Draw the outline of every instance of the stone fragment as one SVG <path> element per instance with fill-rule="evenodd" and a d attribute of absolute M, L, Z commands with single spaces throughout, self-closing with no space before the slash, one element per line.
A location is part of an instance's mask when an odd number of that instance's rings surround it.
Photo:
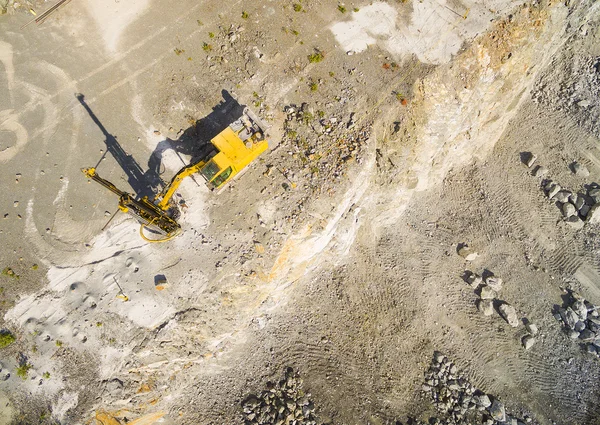
<path fill-rule="evenodd" d="M 483 283 L 482 277 L 474 273 L 471 273 L 466 279 L 467 283 L 474 289 L 476 289 Z"/>
<path fill-rule="evenodd" d="M 532 335 L 534 336 L 538 334 L 538 327 L 534 323 L 528 322 L 526 326 L 527 331 Z"/>
<path fill-rule="evenodd" d="M 599 203 L 600 201 L 600 189 L 596 188 L 592 189 L 591 188 L 588 192 L 588 196 L 590 196 L 594 202 L 595 203 Z"/>
<path fill-rule="evenodd" d="M 491 299 L 480 299 L 478 302 L 478 308 L 485 316 L 489 316 L 493 315 L 494 311 L 493 304 L 493 300 Z"/>
<path fill-rule="evenodd" d="M 481 394 L 483 395 L 477 395 L 473 397 L 473 398 L 478 406 L 483 406 L 481 407 L 488 408 L 492 404 L 489 398 L 486 394 Z"/>
<path fill-rule="evenodd" d="M 572 330 L 568 332 L 568 334 L 569 338 L 575 340 L 579 338 L 580 334 L 580 332 L 573 330 Z"/>
<path fill-rule="evenodd" d="M 458 254 L 462 257 L 467 261 L 473 261 L 477 258 L 478 254 L 473 249 L 468 246 L 463 244 L 458 250 Z"/>
<path fill-rule="evenodd" d="M 158 275 L 156 276 L 155 277 L 155 289 L 159 291 L 166 289 L 170 286 L 168 281 L 166 277 L 163 275 Z"/>
<path fill-rule="evenodd" d="M 561 186 L 555 183 L 553 183 L 548 190 L 547 194 L 548 198 L 552 199 L 561 189 Z"/>
<path fill-rule="evenodd" d="M 488 286 L 484 284 L 481 288 L 480 297 L 483 300 L 492 300 L 496 298 L 496 292 Z"/>
<path fill-rule="evenodd" d="M 580 333 L 579 338 L 580 339 L 584 342 L 593 342 L 596 338 L 596 334 L 588 329 L 585 329 Z"/>
<path fill-rule="evenodd" d="M 586 325 L 584 322 L 580 321 L 579 321 L 575 323 L 574 330 L 578 332 L 579 332 L 583 331 L 586 327 Z"/>
<path fill-rule="evenodd" d="M 499 306 L 499 311 L 502 317 L 506 320 L 509 325 L 513 327 L 517 327 L 519 323 L 515 308 L 507 303 L 504 303 Z"/>
<path fill-rule="evenodd" d="M 571 227 L 576 230 L 578 230 L 584 227 L 585 223 L 584 221 L 580 219 L 576 214 L 565 219 L 565 222 Z"/>
<path fill-rule="evenodd" d="M 564 217 L 570 217 L 576 214 L 577 210 L 575 206 L 569 202 L 567 202 L 562 205 L 562 212 Z"/>
<path fill-rule="evenodd" d="M 559 202 L 563 203 L 567 203 L 569 201 L 569 197 L 570 197 L 572 193 L 570 191 L 566 190 L 561 190 L 555 194 L 553 198 L 554 199 Z"/>
<path fill-rule="evenodd" d="M 571 196 L 570 200 L 575 206 L 578 211 L 585 205 L 585 197 L 581 194 L 576 194 L 578 195 Z"/>
<path fill-rule="evenodd" d="M 586 347 L 586 351 L 591 354 L 597 355 L 598 353 L 596 347 L 592 344 L 587 344 Z"/>
<path fill-rule="evenodd" d="M 578 315 L 581 321 L 585 321 L 587 319 L 588 311 L 584 301 L 580 300 L 576 300 L 571 307 L 574 312 Z"/>
<path fill-rule="evenodd" d="M 495 420 L 499 422 L 505 422 L 506 418 L 506 416 L 505 409 L 503 404 L 497 400 L 494 400 L 489 410 L 491 417 Z"/>
<path fill-rule="evenodd" d="M 589 171 L 586 166 L 578 162 L 575 162 L 571 164 L 571 169 L 574 174 L 578 176 L 584 177 L 588 177 L 590 175 Z"/>
<path fill-rule="evenodd" d="M 525 349 L 525 350 L 529 350 L 535 343 L 536 341 L 534 337 L 530 335 L 525 335 L 522 339 L 522 344 Z"/>
<path fill-rule="evenodd" d="M 503 282 L 501 278 L 492 276 L 493 277 L 488 277 L 485 282 L 490 288 L 497 292 L 501 290 L 502 288 L 502 284 Z"/>
<path fill-rule="evenodd" d="M 585 218 L 588 215 L 591 208 L 591 206 L 584 204 L 579 211 L 579 214 L 583 217 Z"/>
<path fill-rule="evenodd" d="M 595 204 L 589 211 L 586 216 L 587 216 L 587 221 L 590 223 L 595 224 L 600 223 L 600 204 Z"/>
<path fill-rule="evenodd" d="M 561 315 L 566 326 L 570 329 L 574 329 L 576 322 L 580 320 L 579 319 L 578 315 L 570 308 L 572 307 L 567 307 L 569 308 L 562 310 L 561 308 Z"/>

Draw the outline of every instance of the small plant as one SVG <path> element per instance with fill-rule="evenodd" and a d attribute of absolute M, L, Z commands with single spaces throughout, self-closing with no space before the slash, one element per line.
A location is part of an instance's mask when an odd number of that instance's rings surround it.
<path fill-rule="evenodd" d="M 12 278 L 19 279 L 19 275 L 18 275 L 9 267 L 5 267 L 2 272 L 3 275 L 7 276 Z"/>
<path fill-rule="evenodd" d="M 185 50 L 177 48 L 174 49 L 175 54 L 179 56 L 180 55 L 184 52 L 185 52 Z"/>
<path fill-rule="evenodd" d="M 33 264 L 31 268 L 33 270 L 37 270 L 39 266 L 37 265 L 39 264 Z"/>
<path fill-rule="evenodd" d="M 96 322 L 96 326 L 99 327 L 101 327 L 103 325 L 102 322 Z"/>
<path fill-rule="evenodd" d="M 33 353 L 37 353 L 38 349 L 37 345 L 33 345 L 32 347 L 32 351 Z"/>
<path fill-rule="evenodd" d="M 42 376 L 43 376 L 43 378 L 47 380 L 50 379 L 50 373 L 46 371 L 47 372 L 44 372 Z"/>
<path fill-rule="evenodd" d="M 203 22 L 200 20 L 195 21 L 197 22 L 198 26 L 203 26 Z"/>
<path fill-rule="evenodd" d="M 27 362 L 23 362 L 20 366 L 17 367 L 16 372 L 17 376 L 21 377 L 24 381 L 27 377 L 27 375 L 29 371 L 33 366 Z"/>
<path fill-rule="evenodd" d="M 296 30 L 293 30 L 291 31 L 293 35 L 298 36 L 299 34 L 300 33 Z"/>
<path fill-rule="evenodd" d="M 293 5 L 293 9 L 295 12 L 299 12 L 302 11 L 302 6 L 300 4 L 296 3 L 294 4 Z"/>
<path fill-rule="evenodd" d="M 335 75 L 335 73 L 331 71 L 330 70 L 329 75 L 330 77 L 334 77 Z"/>
<path fill-rule="evenodd" d="M 61 347 L 63 346 L 63 342 L 60 340 L 56 340 L 55 344 L 57 347 Z"/>
<path fill-rule="evenodd" d="M 286 134 L 288 138 L 293 139 L 297 137 L 297 132 L 293 130 L 287 130 Z"/>
<path fill-rule="evenodd" d="M 249 14 L 245 11 L 243 11 L 241 16 L 243 19 L 247 19 L 249 18 Z"/>
<path fill-rule="evenodd" d="M 325 115 L 325 112 L 321 110 L 317 110 L 317 112 L 316 112 L 318 117 L 322 119 Z"/>
<path fill-rule="evenodd" d="M 338 4 L 338 9 L 341 13 L 345 13 L 347 11 L 346 7 L 340 4 L 339 6 Z"/>
<path fill-rule="evenodd" d="M 314 82 L 313 82 L 311 83 L 310 84 L 310 90 L 314 92 L 315 91 L 317 91 L 319 86 L 318 83 Z"/>
<path fill-rule="evenodd" d="M 400 92 L 395 92 L 396 99 L 400 101 L 406 97 Z"/>
<path fill-rule="evenodd" d="M 353 10 L 354 13 L 359 12 L 360 9 L 358 7 L 354 7 Z"/>
<path fill-rule="evenodd" d="M 209 32 L 208 34 L 209 38 L 214 38 L 215 36 L 216 35 L 212 32 Z"/>
<path fill-rule="evenodd" d="M 5 330 L 4 331 L 0 331 L 0 348 L 4 348 L 8 346 L 13 343 L 16 339 L 14 335 L 10 332 Z"/>
<path fill-rule="evenodd" d="M 208 44 L 209 43 L 204 42 L 202 47 L 204 51 L 208 52 L 211 51 L 212 51 L 212 45 Z"/>
<path fill-rule="evenodd" d="M 324 58 L 324 53 L 318 50 L 317 50 L 312 54 L 308 55 L 308 59 L 310 63 L 317 63 L 321 62 Z"/>

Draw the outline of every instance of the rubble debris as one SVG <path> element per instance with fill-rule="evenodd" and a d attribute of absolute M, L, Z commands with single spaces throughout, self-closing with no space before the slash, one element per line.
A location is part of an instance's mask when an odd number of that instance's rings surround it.
<path fill-rule="evenodd" d="M 570 291 L 566 308 L 558 308 L 558 313 L 567 334 L 570 339 L 579 341 L 584 343 L 585 350 L 589 353 L 594 355 L 600 358 L 600 321 L 598 312 L 599 306 L 590 303 L 574 291 Z"/>
<path fill-rule="evenodd" d="M 169 283 L 167 279 L 164 275 L 160 274 L 161 275 L 156 275 L 154 279 L 155 281 L 155 289 L 159 291 L 161 291 L 169 287 Z"/>
<path fill-rule="evenodd" d="M 474 273 L 471 273 L 467 272 L 465 280 L 472 288 L 476 290 L 483 282 L 483 281 L 482 277 Z"/>
<path fill-rule="evenodd" d="M 475 423 L 479 424 L 514 423 L 524 423 L 529 421 L 520 419 L 507 415 L 505 407 L 498 399 L 481 391 L 475 387 L 464 377 L 455 364 L 439 352 L 435 352 L 430 366 L 424 375 L 424 383 L 422 387 L 423 394 L 429 397 L 434 405 L 440 413 L 446 416 L 445 422 L 441 422 L 437 419 L 431 423 L 462 424 Z"/>
<path fill-rule="evenodd" d="M 502 285 L 503 281 L 501 278 L 493 276 L 489 276 L 485 281 L 486 285 L 488 286 L 495 291 L 498 292 L 502 289 Z"/>
<path fill-rule="evenodd" d="M 282 380 L 276 383 L 268 382 L 267 387 L 260 395 L 248 395 L 242 403 L 243 417 L 245 425 L 272 424 L 319 425 L 323 423 L 316 417 L 314 404 L 309 393 L 305 394 L 302 388 L 302 381 L 297 373 L 292 368 L 288 367 Z"/>

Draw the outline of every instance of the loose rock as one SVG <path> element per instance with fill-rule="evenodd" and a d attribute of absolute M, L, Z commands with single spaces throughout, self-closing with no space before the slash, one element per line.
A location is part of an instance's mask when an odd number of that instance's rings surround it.
<path fill-rule="evenodd" d="M 489 412 L 493 419 L 500 422 L 504 422 L 506 421 L 506 417 L 505 408 L 503 404 L 497 400 L 494 400 L 494 401 L 491 406 Z"/>
<path fill-rule="evenodd" d="M 576 214 L 577 210 L 575 206 L 569 202 L 567 202 L 563 204 L 562 208 L 562 212 L 565 217 L 570 217 Z"/>
<path fill-rule="evenodd" d="M 589 171 L 585 165 L 581 164 L 578 162 L 574 162 L 571 166 L 572 171 L 575 175 L 583 177 L 587 177 L 590 175 Z"/>
<path fill-rule="evenodd" d="M 525 350 L 529 350 L 535 343 L 536 341 L 534 337 L 530 335 L 527 335 L 522 338 L 522 344 L 525 349 Z"/>
<path fill-rule="evenodd" d="M 484 284 L 481 288 L 480 297 L 483 300 L 492 300 L 496 298 L 496 292 L 488 286 Z"/>
<path fill-rule="evenodd" d="M 485 282 L 490 288 L 497 292 L 501 290 L 503 281 L 500 277 L 488 277 Z"/>
<path fill-rule="evenodd" d="M 499 308 L 499 311 L 502 317 L 506 320 L 509 325 L 513 327 L 517 327 L 519 325 L 519 321 L 514 307 L 506 303 L 502 303 Z"/>
<path fill-rule="evenodd" d="M 489 316 L 493 315 L 494 311 L 493 304 L 493 300 L 489 299 L 480 299 L 478 302 L 478 308 L 485 316 Z"/>
<path fill-rule="evenodd" d="M 553 199 L 554 199 L 559 202 L 563 203 L 567 203 L 572 193 L 570 191 L 566 190 L 561 190 L 554 195 Z"/>
<path fill-rule="evenodd" d="M 473 249 L 466 245 L 461 245 L 458 250 L 458 254 L 462 257 L 467 261 L 472 261 L 476 259 L 478 255 Z"/>

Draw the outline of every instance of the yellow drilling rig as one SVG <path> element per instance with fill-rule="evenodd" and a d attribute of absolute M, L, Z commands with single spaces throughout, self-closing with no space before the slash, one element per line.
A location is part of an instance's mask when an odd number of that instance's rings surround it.
<path fill-rule="evenodd" d="M 205 180 L 211 190 L 221 192 L 231 181 L 240 176 L 255 159 L 268 148 L 268 142 L 265 138 L 265 134 L 268 127 L 249 109 L 245 108 L 241 117 L 235 121 L 213 138 L 211 142 L 214 148 L 208 156 L 197 162 L 183 167 L 172 179 L 168 185 L 151 200 L 146 197 L 138 199 L 134 196 L 119 189 L 113 184 L 98 175 L 95 168 L 86 168 L 81 171 L 88 177 L 119 196 L 119 210 L 134 216 L 141 223 L 140 234 L 143 239 L 150 242 L 163 242 L 172 239 L 181 232 L 181 228 L 176 220 L 177 206 L 172 202 L 172 198 L 182 181 L 187 177 L 199 172 Z M 160 235 L 160 239 L 150 238 L 145 234 L 145 228 Z"/>

